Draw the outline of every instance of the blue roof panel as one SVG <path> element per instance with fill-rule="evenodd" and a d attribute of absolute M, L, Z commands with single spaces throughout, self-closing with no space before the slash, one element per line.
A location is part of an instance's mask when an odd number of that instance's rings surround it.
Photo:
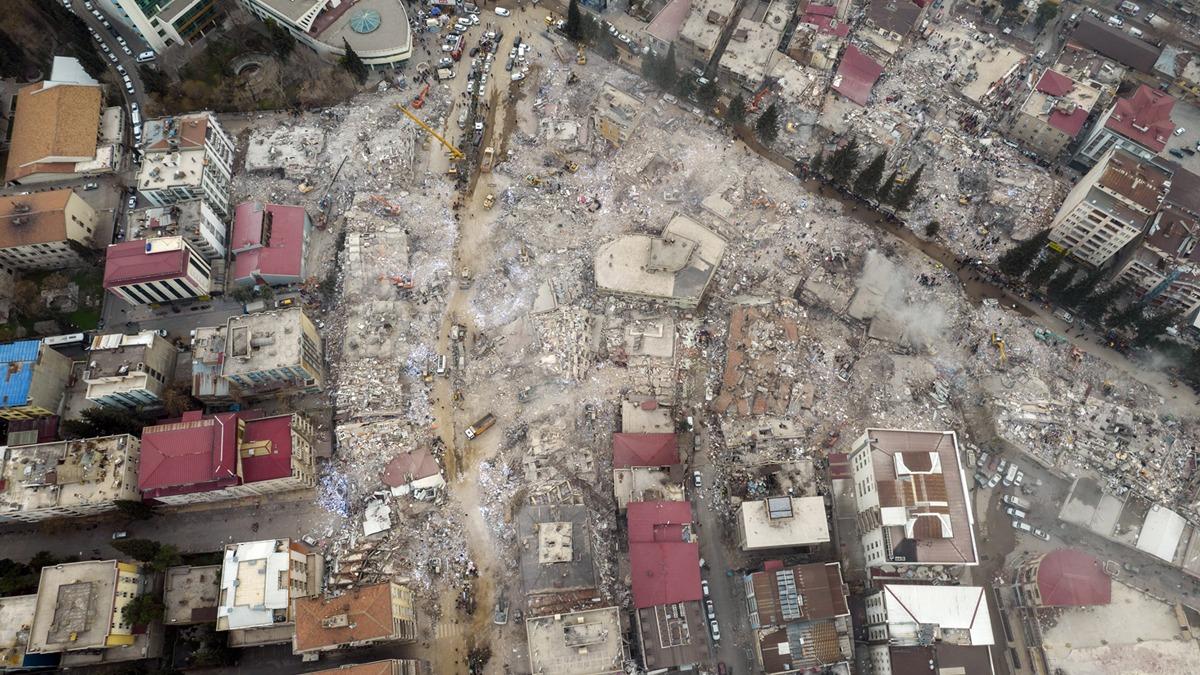
<path fill-rule="evenodd" d="M 41 340 L 25 340 L 0 345 L 0 404 L 0 408 L 19 407 L 28 403 L 34 365 L 38 357 Z"/>

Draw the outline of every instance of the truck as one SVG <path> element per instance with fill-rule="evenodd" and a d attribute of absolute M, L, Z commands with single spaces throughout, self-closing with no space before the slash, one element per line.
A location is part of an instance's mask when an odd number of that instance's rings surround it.
<path fill-rule="evenodd" d="M 464 433 L 467 439 L 475 439 L 495 424 L 496 418 L 492 413 L 488 413 L 465 430 Z"/>

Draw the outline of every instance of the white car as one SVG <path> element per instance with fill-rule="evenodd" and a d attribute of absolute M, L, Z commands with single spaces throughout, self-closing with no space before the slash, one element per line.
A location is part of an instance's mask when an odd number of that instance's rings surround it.
<path fill-rule="evenodd" d="M 506 17 L 510 16 L 511 12 L 507 9 L 502 7 L 498 7 L 494 10 L 497 15 L 502 17 Z"/>
<path fill-rule="evenodd" d="M 511 80 L 515 82 L 525 79 L 525 74 L 522 72 L 516 72 L 511 74 Z"/>
<path fill-rule="evenodd" d="M 717 643 L 720 639 L 720 633 L 717 621 L 712 619 L 710 622 L 710 627 L 713 641 Z"/>
<path fill-rule="evenodd" d="M 149 51 L 144 51 L 138 54 L 135 59 L 138 63 L 142 63 L 154 60 L 157 57 L 153 51 L 147 50 Z"/>
<path fill-rule="evenodd" d="M 1182 134 L 1186 132 L 1186 128 L 1182 127 L 1180 127 L 1175 129 L 1174 134 L 1176 136 L 1181 136 Z"/>
<path fill-rule="evenodd" d="M 701 586 L 703 595 L 705 598 L 709 597 L 710 593 L 709 585 L 707 580 L 702 580 Z"/>
<path fill-rule="evenodd" d="M 693 477 L 694 487 L 698 488 L 702 487 L 702 478 L 701 473 L 698 469 L 693 472 Z"/>
<path fill-rule="evenodd" d="M 715 619 L 715 611 L 713 601 L 710 599 L 706 600 L 705 604 L 707 616 L 710 620 Z"/>

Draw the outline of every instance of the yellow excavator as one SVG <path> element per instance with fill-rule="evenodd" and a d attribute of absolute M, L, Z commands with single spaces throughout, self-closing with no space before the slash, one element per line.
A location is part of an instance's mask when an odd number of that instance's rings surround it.
<path fill-rule="evenodd" d="M 1004 341 L 997 333 L 993 332 L 991 335 L 991 343 L 998 348 L 999 354 L 998 365 L 1002 368 L 1006 366 L 1007 360 L 1006 346 Z"/>
<path fill-rule="evenodd" d="M 394 106 L 403 113 L 423 130 L 441 143 L 447 149 L 450 161 L 453 163 L 461 160 L 465 157 L 464 153 L 448 141 L 441 135 L 404 106 L 398 103 Z"/>
<path fill-rule="evenodd" d="M 552 150 L 553 154 L 564 163 L 563 166 L 569 172 L 573 174 L 577 172 L 579 168 L 578 164 L 564 155 L 563 153 L 557 150 Z"/>

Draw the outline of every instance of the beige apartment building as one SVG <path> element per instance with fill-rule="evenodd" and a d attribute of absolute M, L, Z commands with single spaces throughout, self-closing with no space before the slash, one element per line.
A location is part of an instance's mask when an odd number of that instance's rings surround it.
<path fill-rule="evenodd" d="M 1078 137 L 1090 114 L 1104 92 L 1104 87 L 1097 82 L 1090 80 L 1078 82 L 1063 73 L 1048 67 L 1043 73 L 1013 120 L 1010 132 L 1011 137 L 1031 151 L 1048 160 L 1056 160 L 1072 141 Z"/>
<path fill-rule="evenodd" d="M 134 598 L 148 590 L 150 580 L 137 564 L 111 560 L 68 563 L 44 567 L 41 571 L 33 622 L 29 629 L 28 654 L 63 654 L 64 664 L 73 655 L 78 655 L 83 664 L 148 658 L 157 655 L 146 645 L 148 634 L 134 635 L 133 626 L 123 621 L 122 611 Z"/>
<path fill-rule="evenodd" d="M 0 522 L 37 522 L 52 519 L 89 516 L 118 510 L 117 501 L 141 501 L 137 478 L 140 448 L 139 438 L 125 434 L 112 436 L 9 447 L 0 453 Z"/>
<path fill-rule="evenodd" d="M 296 624 L 293 646 L 294 654 L 302 654 L 387 643 L 405 644 L 415 642 L 417 637 L 416 612 L 413 593 L 408 587 L 392 581 L 354 588 L 334 597 L 301 597 L 292 601 Z"/>
<path fill-rule="evenodd" d="M 61 407 L 71 372 L 71 360 L 38 340 L 24 340 L 0 345 L 0 366 L 7 375 L 0 382 L 0 419 L 24 419 L 57 414 Z"/>
<path fill-rule="evenodd" d="M 722 31 L 731 18 L 737 3 L 733 0 L 696 0 L 692 3 L 690 11 L 678 33 L 676 44 L 677 67 L 686 71 L 694 67 L 706 68 L 719 42 Z"/>
<path fill-rule="evenodd" d="M 234 648 L 291 642 L 296 629 L 293 602 L 298 599 L 320 595 L 322 588 L 324 558 L 302 542 L 284 538 L 226 545 L 224 550 L 217 613 L 216 630 L 229 632 L 229 644 Z"/>
<path fill-rule="evenodd" d="M 228 320 L 226 328 L 225 357 L 221 374 L 245 396 L 291 393 L 315 393 L 324 389 L 325 373 L 323 343 L 315 326 L 301 308 L 292 308 L 234 316 Z"/>
<path fill-rule="evenodd" d="M 153 406 L 161 403 L 164 390 L 173 377 L 178 352 L 173 345 L 154 331 L 144 331 L 136 335 L 112 334 L 93 337 L 83 378 L 87 385 L 86 399 L 103 406 L 132 409 L 143 406 Z"/>
<path fill-rule="evenodd" d="M 598 133 L 612 144 L 619 147 L 627 141 L 637 126 L 643 107 L 643 102 L 605 82 L 599 96 L 596 101 L 593 119 Z"/>
<path fill-rule="evenodd" d="M 1142 233 L 1150 217 L 1158 211 L 1171 184 L 1171 171 L 1141 160 L 1124 150 L 1112 149 L 1073 187 L 1060 208 L 1052 224 L 1049 246 L 1093 267 L 1103 267 L 1126 245 Z"/>
<path fill-rule="evenodd" d="M 71 189 L 62 189 L 23 195 L 0 197 L 0 265 L 15 270 L 55 270 L 83 265 L 94 244 L 94 233 L 99 224 L 97 212 Z"/>

